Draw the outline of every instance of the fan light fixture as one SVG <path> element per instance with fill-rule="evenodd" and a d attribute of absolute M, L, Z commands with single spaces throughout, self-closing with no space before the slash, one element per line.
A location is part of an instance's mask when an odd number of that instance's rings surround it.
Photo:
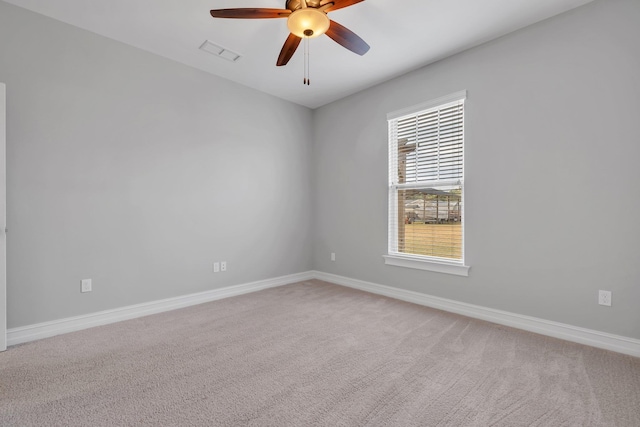
<path fill-rule="evenodd" d="M 314 8 L 307 7 L 303 9 L 299 9 L 292 12 L 288 18 L 287 25 L 291 33 L 301 38 L 315 38 L 325 33 L 330 28 L 330 20 L 326 13 Z"/>
<path fill-rule="evenodd" d="M 365 0 L 286 0 L 285 9 L 263 8 L 245 8 L 215 9 L 210 11 L 212 18 L 256 19 L 287 18 L 287 25 L 290 32 L 280 52 L 276 65 L 283 66 L 287 64 L 300 44 L 304 40 L 304 76 L 303 83 L 309 86 L 309 39 L 325 34 L 337 43 L 349 50 L 359 55 L 364 55 L 370 48 L 366 42 L 350 30 L 336 22 L 329 19 L 327 13 L 354 5 Z"/>

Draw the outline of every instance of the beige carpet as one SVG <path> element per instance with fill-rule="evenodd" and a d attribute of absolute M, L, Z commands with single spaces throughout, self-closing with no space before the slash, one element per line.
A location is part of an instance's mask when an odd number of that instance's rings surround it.
<path fill-rule="evenodd" d="M 312 281 L 282 287 L 12 347 L 0 356 L 0 426 L 358 426 L 640 426 L 640 359 L 536 335 L 318 281 Z"/>

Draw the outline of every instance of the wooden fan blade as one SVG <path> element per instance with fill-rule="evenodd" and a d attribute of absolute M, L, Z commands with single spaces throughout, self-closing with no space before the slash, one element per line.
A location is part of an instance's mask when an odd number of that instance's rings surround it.
<path fill-rule="evenodd" d="M 299 45 L 302 39 L 294 34 L 290 34 L 284 44 L 278 58 L 276 66 L 283 66 L 287 64 L 295 52 Z"/>
<path fill-rule="evenodd" d="M 256 8 L 237 8 L 233 9 L 219 9 L 210 11 L 213 18 L 227 18 L 250 19 L 287 18 L 291 13 L 291 11 L 287 9 L 278 9 Z"/>
<path fill-rule="evenodd" d="M 355 53 L 362 56 L 369 51 L 370 47 L 364 40 L 350 30 L 334 21 L 331 20 L 329 29 L 327 30 L 326 35 L 342 46 Z"/>
<path fill-rule="evenodd" d="M 322 0 L 320 4 L 320 7 L 324 6 L 328 4 L 333 3 L 333 5 L 324 10 L 328 12 L 336 10 L 350 6 L 361 2 L 365 0 Z"/>

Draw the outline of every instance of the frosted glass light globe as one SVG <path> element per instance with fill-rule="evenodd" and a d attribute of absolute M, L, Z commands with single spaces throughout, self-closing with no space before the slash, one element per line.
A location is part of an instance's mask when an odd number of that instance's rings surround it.
<path fill-rule="evenodd" d="M 326 13 L 311 7 L 306 7 L 308 8 L 298 9 L 290 14 L 287 23 L 290 32 L 297 36 L 302 38 L 305 37 L 313 38 L 322 35 L 329 29 L 330 21 Z"/>

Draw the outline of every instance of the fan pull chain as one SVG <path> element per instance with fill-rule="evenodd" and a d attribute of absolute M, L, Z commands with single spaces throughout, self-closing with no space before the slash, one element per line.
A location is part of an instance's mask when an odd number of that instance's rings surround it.
<path fill-rule="evenodd" d="M 309 70 L 309 37 L 305 36 L 304 39 L 304 73 L 303 84 L 308 85 L 310 85 Z"/>
<path fill-rule="evenodd" d="M 310 85 L 310 42 L 308 37 L 307 39 L 307 59 L 306 57 L 307 65 L 306 64 L 307 71 L 307 85 Z"/>

